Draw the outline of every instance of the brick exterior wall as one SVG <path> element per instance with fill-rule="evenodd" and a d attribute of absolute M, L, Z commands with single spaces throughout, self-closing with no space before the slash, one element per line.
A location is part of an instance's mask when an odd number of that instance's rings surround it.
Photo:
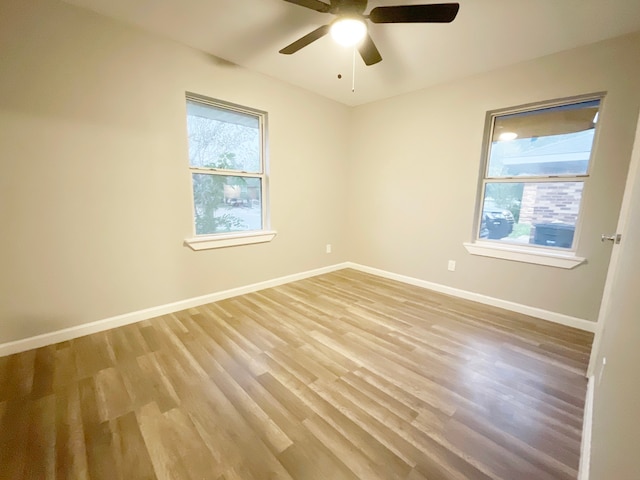
<path fill-rule="evenodd" d="M 577 223 L 578 212 L 584 184 L 580 182 L 554 182 L 550 183 L 525 184 L 522 199 L 519 222 L 524 224 L 555 223 L 559 222 L 573 225 Z"/>

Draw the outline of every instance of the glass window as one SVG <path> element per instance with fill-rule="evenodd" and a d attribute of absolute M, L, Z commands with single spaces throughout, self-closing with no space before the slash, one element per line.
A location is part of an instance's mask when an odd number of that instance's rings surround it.
<path fill-rule="evenodd" d="M 213 100 L 187 95 L 187 123 L 189 154 L 189 167 L 192 175 L 195 235 L 211 235 L 236 232 L 257 231 L 265 229 L 266 215 L 264 210 L 266 186 L 264 136 L 265 113 L 226 104 Z"/>
<path fill-rule="evenodd" d="M 478 238 L 505 243 L 564 249 L 575 249 L 575 232 L 579 223 L 584 185 L 588 178 L 592 150 L 601 101 L 599 97 L 575 101 L 561 102 L 512 111 L 489 113 L 488 118 L 489 137 L 485 155 L 485 165 L 480 198 Z"/>

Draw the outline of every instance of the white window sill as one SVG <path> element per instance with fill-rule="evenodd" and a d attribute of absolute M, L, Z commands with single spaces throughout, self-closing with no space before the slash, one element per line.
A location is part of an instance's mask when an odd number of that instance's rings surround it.
<path fill-rule="evenodd" d="M 185 244 L 195 251 L 210 249 L 222 248 L 235 246 L 271 242 L 278 232 L 263 230 L 251 232 L 224 234 L 202 236 L 185 239 Z"/>
<path fill-rule="evenodd" d="M 555 267 L 567 269 L 572 269 L 585 262 L 585 258 L 576 256 L 572 253 L 564 253 L 535 248 L 520 247 L 513 245 L 499 245 L 491 243 L 486 243 L 476 242 L 463 244 L 467 251 L 473 255 L 478 255 L 515 261 Z"/>

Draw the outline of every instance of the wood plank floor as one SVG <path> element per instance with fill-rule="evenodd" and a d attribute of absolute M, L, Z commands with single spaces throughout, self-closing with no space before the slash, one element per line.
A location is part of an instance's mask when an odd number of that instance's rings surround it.
<path fill-rule="evenodd" d="M 586 380 L 584 376 L 593 335 L 351 270 L 331 273 L 0 359 L 0 479 L 186 479 L 238 480 L 291 479 L 524 480 L 577 479 Z"/>

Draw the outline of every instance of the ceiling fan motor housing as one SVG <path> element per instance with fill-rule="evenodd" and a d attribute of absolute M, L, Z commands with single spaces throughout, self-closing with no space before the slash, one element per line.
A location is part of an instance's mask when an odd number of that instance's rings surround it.
<path fill-rule="evenodd" d="M 362 16 L 367 5 L 367 0 L 331 0 L 331 8 L 330 13 L 337 15 L 355 15 Z"/>

